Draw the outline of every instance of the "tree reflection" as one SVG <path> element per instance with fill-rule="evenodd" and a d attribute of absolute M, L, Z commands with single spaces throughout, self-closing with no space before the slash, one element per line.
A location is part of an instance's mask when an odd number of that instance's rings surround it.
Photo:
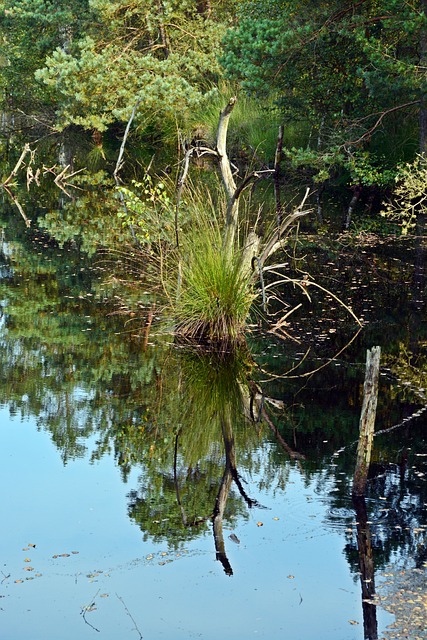
<path fill-rule="evenodd" d="M 246 463 L 248 452 L 257 445 L 259 433 L 245 416 L 243 396 L 248 390 L 247 376 L 251 365 L 246 351 L 237 357 L 219 357 L 181 352 L 179 358 L 173 361 L 173 369 L 179 372 L 177 378 L 167 369 L 163 374 L 165 404 L 159 407 L 161 437 L 152 441 L 149 450 L 156 453 L 155 458 L 144 458 L 145 477 L 143 485 L 138 492 L 132 492 L 129 512 L 149 537 L 157 541 L 167 540 L 172 546 L 198 535 L 212 522 L 216 555 L 228 576 L 233 573 L 226 551 L 223 530 L 224 523 L 231 528 L 236 517 L 247 517 L 246 508 L 260 505 L 246 493 L 238 469 L 238 451 L 245 452 Z M 171 380 L 176 383 L 175 390 L 171 390 Z M 233 483 L 238 491 L 232 491 Z"/>
<path fill-rule="evenodd" d="M 377 472 L 369 482 L 365 514 L 357 515 L 357 522 L 373 523 L 357 532 L 352 526 L 354 510 L 350 500 L 354 452 L 350 444 L 356 439 L 364 368 L 350 365 L 343 359 L 305 381 L 275 379 L 266 383 L 246 350 L 233 360 L 194 353 L 167 344 L 168 337 L 157 337 L 155 349 L 148 339 L 155 312 L 149 300 L 143 302 L 142 337 L 133 337 L 120 316 L 108 316 L 99 275 L 69 245 L 62 250 L 35 231 L 25 237 L 3 242 L 0 258 L 0 359 L 0 402 L 17 415 L 35 417 L 39 428 L 47 431 L 65 463 L 90 451 L 92 463 L 112 452 L 124 482 L 135 468 L 140 474 L 139 484 L 129 493 L 129 515 L 141 528 L 145 539 L 179 547 L 200 536 L 212 536 L 217 558 L 229 576 L 233 571 L 227 552 L 227 534 L 233 531 L 236 522 L 249 518 L 249 509 L 256 505 L 243 478 L 256 471 L 257 491 L 274 486 L 284 493 L 291 464 L 283 464 L 284 456 L 300 469 L 306 483 L 315 482 L 318 492 L 329 497 L 329 525 L 347 528 L 345 553 L 353 573 L 358 574 L 360 557 L 364 558 L 366 581 L 369 577 L 371 552 L 378 572 L 399 552 L 420 567 L 426 558 L 425 509 L 427 494 L 422 455 L 426 455 L 424 414 L 406 421 L 425 402 L 419 392 L 427 387 L 425 342 L 421 342 L 412 354 L 400 333 L 399 344 L 390 343 L 387 376 L 382 378 L 378 423 L 384 429 L 401 422 L 400 428 L 375 438 Z M 264 368 L 284 368 L 290 347 L 265 340 L 259 346 Z M 254 453 L 263 442 L 271 442 L 260 466 Z M 353 343 L 349 359 L 357 362 L 357 345 Z M 366 626 L 373 638 L 375 626 L 373 620 Z"/>

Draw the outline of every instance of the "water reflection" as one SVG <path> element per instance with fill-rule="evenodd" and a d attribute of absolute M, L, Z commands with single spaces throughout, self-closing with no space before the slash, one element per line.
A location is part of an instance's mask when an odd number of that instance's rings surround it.
<path fill-rule="evenodd" d="M 218 359 L 169 346 L 169 336 L 157 336 L 151 345 L 155 308 L 148 302 L 139 337 L 124 329 L 122 317 L 108 314 L 99 272 L 68 246 L 62 250 L 35 232 L 23 238 L 6 236 L 0 253 L 0 289 L 1 311 L 0 336 L 0 401 L 13 414 L 36 418 L 38 429 L 48 433 L 64 464 L 89 454 L 92 464 L 112 454 L 123 481 L 131 482 L 127 497 L 128 517 L 142 533 L 142 545 L 162 545 L 177 555 L 197 540 L 208 539 L 224 583 L 224 573 L 237 581 L 244 570 L 233 561 L 245 542 L 240 530 L 273 518 L 289 494 L 295 502 L 287 503 L 283 518 L 296 524 L 293 531 L 277 538 L 270 560 L 285 556 L 293 535 L 302 550 L 310 537 L 318 539 L 328 531 L 338 535 L 352 577 L 360 575 L 366 639 L 374 640 L 378 636 L 374 594 L 379 572 L 396 556 L 421 568 L 426 559 L 426 477 L 425 414 L 413 415 L 425 406 L 426 345 L 419 339 L 411 352 L 408 348 L 416 329 L 405 320 L 397 342 L 388 342 L 391 331 L 385 333 L 386 346 L 377 422 L 384 432 L 375 439 L 375 463 L 365 502 L 352 505 L 351 483 L 364 371 L 364 336 L 331 366 L 304 380 L 269 378 L 264 372 L 284 373 L 298 357 L 299 345 L 252 337 L 253 352 L 243 351 L 235 359 Z M 320 522 L 312 508 L 315 497 L 325 513 Z M 330 352 L 346 337 L 335 331 Z M 326 351 L 326 339 L 308 367 Z M 254 552 L 246 564 L 257 563 Z M 401 428 L 386 432 L 399 422 Z M 298 477 L 298 491 L 291 490 Z"/>
<path fill-rule="evenodd" d="M 130 516 L 137 521 L 146 534 L 157 540 L 166 540 L 171 544 L 185 541 L 197 535 L 212 523 L 217 559 L 221 561 L 227 574 L 233 574 L 227 557 L 223 533 L 223 521 L 230 526 L 237 517 L 246 517 L 245 505 L 250 509 L 258 503 L 249 496 L 239 474 L 239 455 L 241 451 L 247 472 L 248 454 L 259 444 L 260 432 L 259 425 L 248 419 L 245 403 L 249 398 L 248 377 L 251 366 L 247 352 L 236 357 L 217 358 L 182 352 L 173 352 L 163 371 L 160 385 L 163 402 L 158 403 L 156 423 L 142 425 L 145 453 L 141 450 L 138 457 L 144 456 L 144 482 L 139 491 L 131 493 Z"/>
<path fill-rule="evenodd" d="M 377 640 L 378 636 L 378 630 L 376 610 L 376 606 L 373 600 L 376 594 L 375 589 L 375 570 L 370 527 L 368 520 L 365 498 L 360 496 L 353 496 L 353 501 L 357 523 L 357 545 L 358 551 L 361 589 L 364 630 L 364 636 L 366 640 Z"/>

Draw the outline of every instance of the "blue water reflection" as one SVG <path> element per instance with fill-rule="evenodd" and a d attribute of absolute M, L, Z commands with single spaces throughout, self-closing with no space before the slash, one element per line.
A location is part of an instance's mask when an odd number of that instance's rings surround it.
<path fill-rule="evenodd" d="M 422 404 L 418 395 L 424 370 L 405 359 L 409 344 L 422 363 L 425 353 L 412 324 L 403 319 L 401 328 L 374 322 L 362 335 L 364 341 L 385 340 L 391 368 L 381 382 L 378 421 L 382 428 L 403 422 L 400 430 L 379 438 L 366 505 L 370 526 L 362 530 L 351 499 L 351 482 L 363 377 L 365 343 L 356 340 L 345 356 L 315 377 L 281 380 L 279 375 L 292 367 L 302 346 L 263 338 L 256 354 L 263 373 L 249 356 L 223 367 L 170 347 L 159 330 L 154 347 L 132 335 L 136 329 L 107 306 L 97 272 L 80 266 L 82 258 L 67 249 L 32 247 L 23 244 L 3 245 L 0 270 L 0 458 L 2 534 L 0 538 L 0 639 L 4 640 L 149 639 L 181 640 L 192 638 L 324 640 L 376 640 L 393 618 L 379 607 L 370 608 L 373 622 L 366 636 L 359 570 L 361 540 L 371 537 L 377 583 L 386 564 L 395 559 L 422 566 L 423 550 L 419 535 L 426 523 L 425 459 L 425 414 L 411 417 Z M 345 330 L 328 329 L 328 341 L 314 326 L 313 335 L 322 337 L 312 362 L 303 365 L 315 368 L 341 349 Z M 294 329 L 305 332 L 308 320 L 299 320 Z M 264 386 L 265 371 L 276 374 Z M 369 307 L 371 311 L 379 301 L 372 295 Z M 411 386 L 402 384 L 412 374 Z M 327 322 L 337 323 L 333 313 Z"/>
<path fill-rule="evenodd" d="M 316 489 L 316 477 L 307 483 L 299 469 L 283 458 L 282 465 L 291 465 L 286 490 L 276 489 L 274 497 L 267 489 L 258 490 L 269 445 L 259 446 L 259 473 L 246 478 L 254 495 L 268 509 L 255 509 L 248 519 L 238 520 L 225 531 L 229 558 L 234 570 L 233 578 L 226 577 L 216 560 L 212 535 L 208 532 L 186 545 L 180 552 L 170 551 L 167 545 L 143 541 L 140 529 L 127 516 L 127 493 L 138 481 L 138 469 L 134 469 L 124 485 L 112 456 L 108 455 L 91 465 L 86 456 L 64 466 L 47 433 L 37 430 L 33 420 L 10 419 L 8 409 L 2 408 L 0 416 L 0 465 L 3 479 L 1 557 L 2 561 L 1 608 L 2 638 L 13 640 L 60 638 L 64 640 L 91 638 L 98 634 L 88 623 L 99 629 L 100 637 L 108 639 L 139 637 L 133 618 L 144 638 L 262 638 L 272 640 L 285 637 L 354 639 L 363 637 L 360 591 L 357 577 L 351 573 L 343 552 L 345 540 L 339 531 L 325 526 L 327 508 Z M 82 608 L 93 603 L 95 608 L 82 617 Z M 240 539 L 239 545 L 227 538 L 232 532 Z M 380 626 L 389 621 L 389 616 L 380 613 Z"/>

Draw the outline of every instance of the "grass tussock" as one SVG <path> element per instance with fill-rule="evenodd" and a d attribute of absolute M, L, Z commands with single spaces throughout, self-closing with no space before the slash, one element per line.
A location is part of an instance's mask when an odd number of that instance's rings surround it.
<path fill-rule="evenodd" d="M 178 260 L 179 264 L 176 292 L 173 312 L 175 319 L 175 330 L 178 337 L 191 341 L 229 345 L 239 343 L 243 338 L 245 325 L 255 294 L 250 275 L 241 271 L 241 256 L 238 251 L 230 258 L 226 257 L 222 249 L 222 239 L 220 230 L 216 220 L 208 219 L 207 215 L 201 215 L 195 228 L 186 234 L 181 246 Z"/>

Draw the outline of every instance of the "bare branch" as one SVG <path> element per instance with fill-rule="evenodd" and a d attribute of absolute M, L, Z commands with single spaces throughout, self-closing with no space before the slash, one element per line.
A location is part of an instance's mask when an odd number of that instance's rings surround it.
<path fill-rule="evenodd" d="M 27 154 L 31 152 L 30 145 L 26 143 L 22 152 L 15 166 L 12 171 L 6 179 L 1 185 L 2 187 L 6 187 L 13 179 L 15 177 L 24 161 L 25 158 Z"/>
<path fill-rule="evenodd" d="M 297 220 L 311 212 L 311 209 L 304 210 L 304 206 L 310 192 L 308 187 L 298 208 L 292 213 L 286 216 L 279 228 L 277 228 L 266 242 L 262 253 L 260 257 L 260 261 L 261 265 L 264 265 L 267 259 L 283 246 L 282 244 L 285 233 L 290 226 L 294 224 Z"/>
<path fill-rule="evenodd" d="M 131 125 L 136 114 L 137 109 L 141 102 L 141 99 L 138 99 L 135 104 L 133 108 L 125 129 L 125 130 L 116 165 L 113 175 L 117 185 L 119 184 L 118 174 L 121 169 L 123 165 L 122 160 L 125 148 Z"/>
<path fill-rule="evenodd" d="M 416 100 L 400 105 L 391 108 L 384 111 L 380 113 L 379 117 L 373 126 L 361 136 L 357 140 L 351 141 L 346 142 L 343 146 L 345 147 L 358 145 L 366 139 L 372 136 L 374 132 L 380 125 L 385 116 L 393 112 L 410 107 L 415 105 L 420 104 L 420 100 Z M 371 117 L 378 114 L 371 114 L 370 116 L 366 116 L 364 119 Z"/>

